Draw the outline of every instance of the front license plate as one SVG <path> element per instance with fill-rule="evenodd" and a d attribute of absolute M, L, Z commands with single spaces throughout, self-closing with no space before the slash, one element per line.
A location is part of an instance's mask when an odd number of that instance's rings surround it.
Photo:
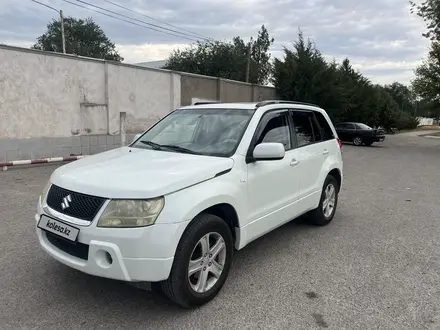
<path fill-rule="evenodd" d="M 43 215 L 38 223 L 37 227 L 41 229 L 52 233 L 62 237 L 71 241 L 76 241 L 77 237 L 79 233 L 79 229 L 68 225 L 62 222 L 55 220 L 44 215 Z"/>

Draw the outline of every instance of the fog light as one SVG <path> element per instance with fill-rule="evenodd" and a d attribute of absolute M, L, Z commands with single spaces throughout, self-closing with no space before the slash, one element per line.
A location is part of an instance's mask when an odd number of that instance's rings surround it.
<path fill-rule="evenodd" d="M 102 250 L 98 250 L 96 253 L 95 260 L 96 258 L 96 263 L 102 268 L 108 268 L 112 265 L 113 261 L 113 259 L 111 255 L 106 251 Z"/>

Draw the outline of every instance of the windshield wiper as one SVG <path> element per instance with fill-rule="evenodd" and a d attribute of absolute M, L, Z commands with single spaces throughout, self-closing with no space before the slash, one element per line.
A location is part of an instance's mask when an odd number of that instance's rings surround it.
<path fill-rule="evenodd" d="M 199 152 L 193 151 L 189 149 L 174 145 L 163 145 L 155 143 L 151 141 L 139 141 L 142 143 L 150 146 L 155 150 L 163 150 L 163 148 L 169 149 L 177 151 L 184 153 L 195 154 L 200 154 Z"/>
<path fill-rule="evenodd" d="M 175 150 L 183 153 L 196 154 L 200 154 L 200 153 L 186 148 L 175 145 L 160 145 L 161 148 L 165 148 Z"/>
<path fill-rule="evenodd" d="M 142 143 L 150 146 L 155 150 L 161 150 L 161 145 L 153 142 L 151 141 L 139 141 Z"/>

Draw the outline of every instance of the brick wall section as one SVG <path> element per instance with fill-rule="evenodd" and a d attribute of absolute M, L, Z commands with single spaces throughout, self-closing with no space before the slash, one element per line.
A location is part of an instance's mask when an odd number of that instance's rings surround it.
<path fill-rule="evenodd" d="M 90 155 L 95 154 L 116 148 L 121 147 L 121 139 L 119 135 L 91 135 L 87 136 L 79 136 L 52 138 L 18 139 L 0 139 L 0 162 L 19 160 L 36 159 L 54 157 L 66 157 L 72 154 L 77 155 Z M 135 134 L 128 134 L 126 137 L 126 144 L 130 143 L 134 138 Z"/>

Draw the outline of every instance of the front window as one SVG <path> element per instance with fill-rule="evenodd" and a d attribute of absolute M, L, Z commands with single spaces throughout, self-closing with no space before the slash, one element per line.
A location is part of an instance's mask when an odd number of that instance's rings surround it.
<path fill-rule="evenodd" d="M 177 110 L 167 116 L 150 129 L 139 139 L 131 147 L 152 149 L 165 151 L 189 153 L 211 156 L 229 157 L 234 153 L 255 110 L 237 109 L 202 109 L 185 109 Z"/>

